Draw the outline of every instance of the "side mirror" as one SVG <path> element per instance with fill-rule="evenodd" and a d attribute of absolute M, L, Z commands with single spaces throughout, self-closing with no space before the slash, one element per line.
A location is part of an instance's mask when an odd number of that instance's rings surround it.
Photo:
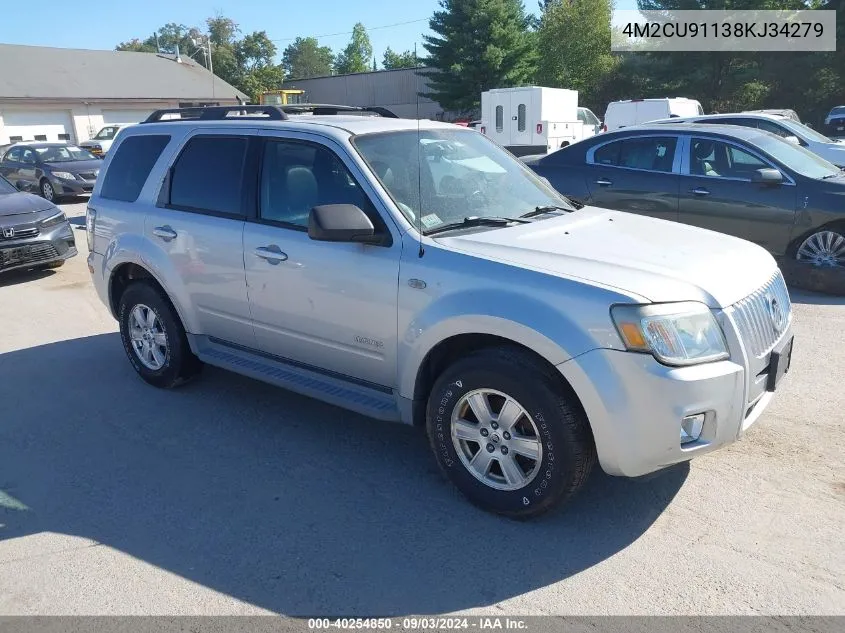
<path fill-rule="evenodd" d="M 784 140 L 795 145 L 800 145 L 801 143 L 798 137 L 793 135 L 782 137 L 784 138 Z"/>
<path fill-rule="evenodd" d="M 757 170 L 752 173 L 752 182 L 767 185 L 780 185 L 783 181 L 783 175 L 778 169 L 770 168 L 763 168 Z"/>
<path fill-rule="evenodd" d="M 308 234 L 311 240 L 333 242 L 353 242 L 369 244 L 380 244 L 383 240 L 382 236 L 376 235 L 373 223 L 367 215 L 359 207 L 349 204 L 333 204 L 314 207 L 310 212 L 308 226 Z"/>

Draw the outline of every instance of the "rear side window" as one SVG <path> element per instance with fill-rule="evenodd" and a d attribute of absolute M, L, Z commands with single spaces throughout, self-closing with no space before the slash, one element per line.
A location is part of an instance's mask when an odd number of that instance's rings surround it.
<path fill-rule="evenodd" d="M 173 208 L 235 216 L 243 216 L 242 202 L 241 198 L 243 174 L 248 142 L 245 137 L 205 136 L 198 136 L 189 140 L 174 164 L 171 179 L 169 206 Z"/>
<path fill-rule="evenodd" d="M 620 141 L 616 141 L 602 146 L 595 150 L 592 163 L 604 165 L 618 165 L 619 155 L 622 142 Z"/>
<path fill-rule="evenodd" d="M 593 163 L 601 165 L 611 165 L 651 171 L 672 172 L 676 142 L 675 137 L 637 137 L 611 143 L 598 148 L 595 152 L 593 158 Z"/>
<path fill-rule="evenodd" d="M 105 174 L 100 194 L 102 198 L 131 202 L 137 200 L 153 166 L 170 140 L 170 135 L 145 135 L 126 138 L 119 146 Z"/>
<path fill-rule="evenodd" d="M 497 132 L 503 132 L 503 106 L 499 105 L 500 106 L 496 106 L 495 113 L 495 124 Z"/>

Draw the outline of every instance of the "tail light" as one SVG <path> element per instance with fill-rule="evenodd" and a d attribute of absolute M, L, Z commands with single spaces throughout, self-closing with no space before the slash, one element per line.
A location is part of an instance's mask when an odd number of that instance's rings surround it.
<path fill-rule="evenodd" d="M 95 209 L 89 206 L 86 210 L 86 235 L 89 252 L 94 252 L 94 236 L 96 216 L 97 213 Z"/>
<path fill-rule="evenodd" d="M 538 134 L 542 134 L 543 130 L 543 125 L 542 123 L 538 123 L 536 126 L 536 133 Z"/>

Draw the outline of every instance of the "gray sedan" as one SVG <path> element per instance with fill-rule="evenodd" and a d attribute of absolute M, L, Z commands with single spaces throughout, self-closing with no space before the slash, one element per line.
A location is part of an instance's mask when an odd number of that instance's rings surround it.
<path fill-rule="evenodd" d="M 19 143 L 7 149 L 0 160 L 0 174 L 20 190 L 36 192 L 51 202 L 65 196 L 74 196 L 92 193 L 101 165 L 102 161 L 88 151 L 77 146 L 64 143 L 43 143 Z"/>
<path fill-rule="evenodd" d="M 677 123 L 646 125 L 603 134 L 570 146 L 529 163 L 531 168 L 550 182 L 560 192 L 583 203 L 685 223 L 741 237 L 760 244 L 776 255 L 827 267 L 845 267 L 845 173 L 830 162 L 773 134 L 756 129 L 727 125 Z"/>

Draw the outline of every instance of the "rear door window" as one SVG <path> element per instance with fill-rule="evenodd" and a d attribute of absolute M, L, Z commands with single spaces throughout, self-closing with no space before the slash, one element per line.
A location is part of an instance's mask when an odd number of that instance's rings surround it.
<path fill-rule="evenodd" d="M 103 198 L 129 202 L 137 200 L 153 166 L 170 140 L 170 135 L 145 135 L 126 138 L 118 147 L 105 174 L 100 194 Z"/>
<path fill-rule="evenodd" d="M 211 135 L 210 136 L 195 136 L 188 141 L 174 164 L 171 175 L 169 206 L 178 209 L 226 216 L 243 217 L 242 193 L 243 173 L 247 152 L 248 138 Z"/>
<path fill-rule="evenodd" d="M 673 137 L 637 137 L 607 144 L 595 150 L 592 163 L 602 165 L 610 165 L 650 171 L 672 172 L 675 150 L 677 139 Z"/>

